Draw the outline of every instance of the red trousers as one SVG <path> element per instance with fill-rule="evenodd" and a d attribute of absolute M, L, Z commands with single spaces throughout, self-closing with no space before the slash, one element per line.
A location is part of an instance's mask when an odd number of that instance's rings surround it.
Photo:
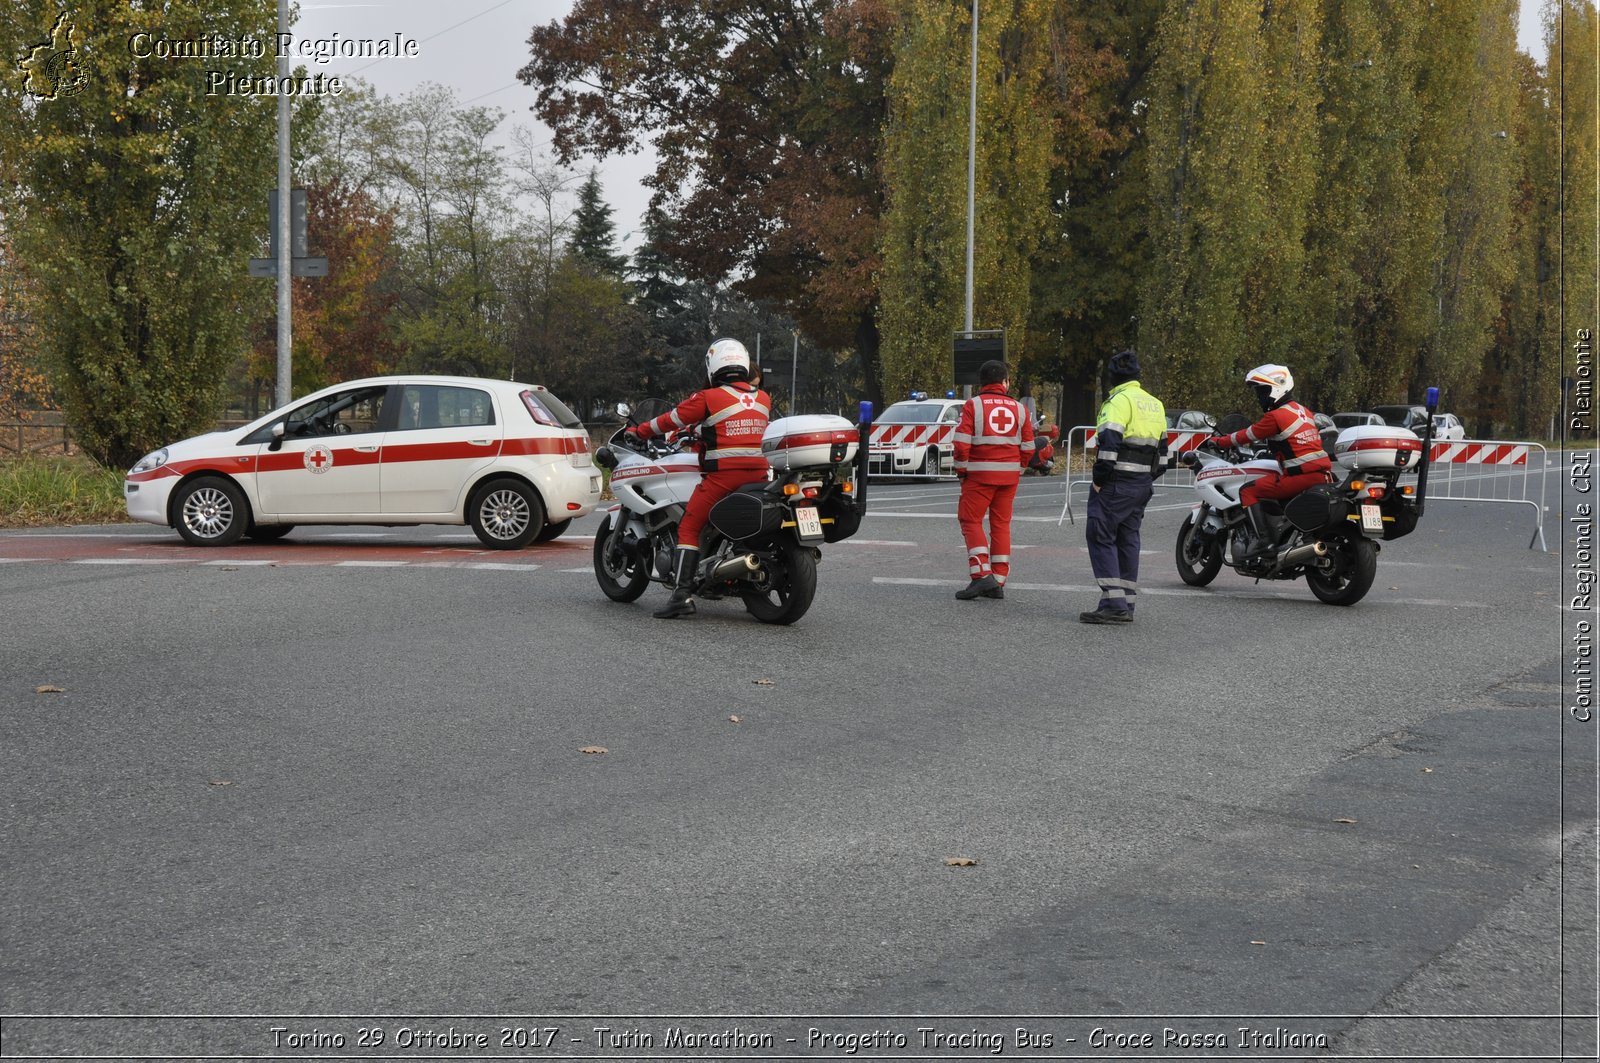
<path fill-rule="evenodd" d="M 970 577 L 975 580 L 991 575 L 1003 586 L 1009 572 L 1010 528 L 1018 482 L 1005 484 L 979 483 L 969 478 L 963 480 L 958 507 L 958 520 L 968 551 Z M 985 537 L 984 522 L 985 515 L 989 523 L 989 536 Z"/>
<path fill-rule="evenodd" d="M 699 548 L 701 533 L 705 525 L 711 508 L 719 500 L 739 487 L 749 483 L 764 482 L 769 478 L 766 470 L 737 469 L 704 473 L 686 505 L 685 515 L 679 526 L 678 537 L 679 546 Z"/>
<path fill-rule="evenodd" d="M 1315 485 L 1329 482 L 1326 470 L 1288 475 L 1281 472 L 1266 474 L 1241 488 L 1240 497 L 1243 506 L 1250 506 L 1263 499 L 1285 500 L 1292 497 Z"/>

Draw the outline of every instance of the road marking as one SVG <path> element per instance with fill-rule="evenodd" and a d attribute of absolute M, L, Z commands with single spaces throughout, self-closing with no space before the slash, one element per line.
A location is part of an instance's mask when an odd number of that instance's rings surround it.
<path fill-rule="evenodd" d="M 1283 592 L 1249 591 L 1232 591 L 1217 589 L 1140 587 L 1137 593 L 1141 596 L 1170 596 L 1223 597 L 1244 600 L 1267 598 L 1302 601 L 1309 595 Z M 1006 587 L 1011 590 L 1098 594 L 1100 587 L 1092 585 L 1066 585 L 1026 583 L 1007 578 Z M 1477 608 L 1489 608 L 1488 603 L 1434 599 L 1406 599 L 1366 598 L 1362 604 L 1449 606 Z M 872 583 L 947 588 L 960 588 L 957 581 L 921 578 L 873 577 Z"/>
<path fill-rule="evenodd" d="M 158 565 L 192 563 L 188 558 L 86 558 L 84 559 L 74 559 L 69 563 L 92 565 Z"/>
<path fill-rule="evenodd" d="M 918 543 L 909 541 L 860 539 L 850 538 L 841 540 L 841 543 L 848 543 L 856 545 L 877 546 L 918 547 Z"/>
<path fill-rule="evenodd" d="M 410 565 L 412 563 L 402 560 L 352 560 L 333 563 L 333 567 L 370 567 L 374 568 L 399 567 Z"/>
<path fill-rule="evenodd" d="M 244 559 L 242 560 L 219 560 L 200 562 L 202 566 L 256 567 L 271 566 L 279 562 L 271 559 Z"/>
<path fill-rule="evenodd" d="M 21 558 L 0 558 L 0 564 L 9 563 L 21 563 L 35 559 Z"/>

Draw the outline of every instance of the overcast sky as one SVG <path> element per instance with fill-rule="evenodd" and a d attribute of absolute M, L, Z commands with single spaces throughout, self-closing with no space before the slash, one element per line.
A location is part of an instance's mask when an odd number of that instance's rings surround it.
<path fill-rule="evenodd" d="M 454 88 L 461 102 L 498 107 L 507 113 L 503 129 L 509 144 L 509 131 L 515 123 L 531 127 L 541 142 L 548 142 L 549 133 L 530 112 L 535 92 L 516 80 L 516 71 L 529 60 L 527 37 L 532 26 L 562 19 L 571 8 L 571 0 L 385 0 L 303 0 L 297 34 L 304 37 L 378 38 L 400 33 L 421 42 L 418 57 L 383 60 L 336 60 L 321 69 L 330 74 L 357 75 L 373 84 L 382 95 L 402 96 L 428 80 Z M 637 229 L 650 195 L 639 179 L 653 169 L 653 155 L 647 151 L 640 155 L 607 159 L 599 164 L 605 199 L 613 208 L 618 235 L 629 252 L 637 247 Z M 1518 39 L 1523 49 L 1543 59 L 1536 0 L 1523 0 Z"/>

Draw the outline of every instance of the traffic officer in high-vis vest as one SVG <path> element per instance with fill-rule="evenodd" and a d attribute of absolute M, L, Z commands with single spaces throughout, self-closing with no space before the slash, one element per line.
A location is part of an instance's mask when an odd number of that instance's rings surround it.
<path fill-rule="evenodd" d="M 1107 369 L 1111 390 L 1099 413 L 1096 434 L 1097 457 L 1092 469 L 1092 488 L 1088 503 L 1086 537 L 1091 563 L 1101 594 L 1096 610 L 1079 614 L 1081 622 L 1095 624 L 1132 622 L 1137 588 L 1142 517 L 1153 492 L 1153 480 L 1165 471 L 1167 446 L 1165 412 L 1162 403 L 1139 386 L 1139 361 L 1134 351 L 1126 350 L 1111 357 Z"/>
<path fill-rule="evenodd" d="M 968 551 L 970 584 L 955 595 L 963 601 L 980 597 L 1004 599 L 1004 585 L 1009 572 L 1010 525 L 1018 482 L 1034 451 L 1034 432 L 1027 410 L 1008 394 L 1008 371 L 1005 362 L 991 359 L 979 368 L 980 391 L 964 403 L 954 437 L 955 470 L 961 483 L 958 519 Z M 984 518 L 988 516 L 989 536 L 985 537 Z"/>
<path fill-rule="evenodd" d="M 769 479 L 769 465 L 760 445 L 769 420 L 771 401 L 767 393 L 750 383 L 751 362 L 746 348 L 737 340 L 724 338 L 712 343 L 705 358 L 709 387 L 690 396 L 671 411 L 628 431 L 641 438 L 682 430 L 696 424 L 700 425 L 702 478 L 692 494 L 679 525 L 673 569 L 674 591 L 668 603 L 652 614 L 659 619 L 693 615 L 696 610 L 691 594 L 700 552 L 700 535 L 713 504 L 740 486 Z"/>

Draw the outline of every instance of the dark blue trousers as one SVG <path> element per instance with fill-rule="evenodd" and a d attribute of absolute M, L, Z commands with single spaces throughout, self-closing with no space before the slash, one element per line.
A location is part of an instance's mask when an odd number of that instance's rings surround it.
<path fill-rule="evenodd" d="M 1092 568 L 1101 592 L 1099 609 L 1133 611 L 1136 597 L 1142 520 L 1145 508 L 1154 492 L 1150 476 L 1120 475 L 1097 490 L 1091 490 L 1087 510 L 1086 540 Z"/>

